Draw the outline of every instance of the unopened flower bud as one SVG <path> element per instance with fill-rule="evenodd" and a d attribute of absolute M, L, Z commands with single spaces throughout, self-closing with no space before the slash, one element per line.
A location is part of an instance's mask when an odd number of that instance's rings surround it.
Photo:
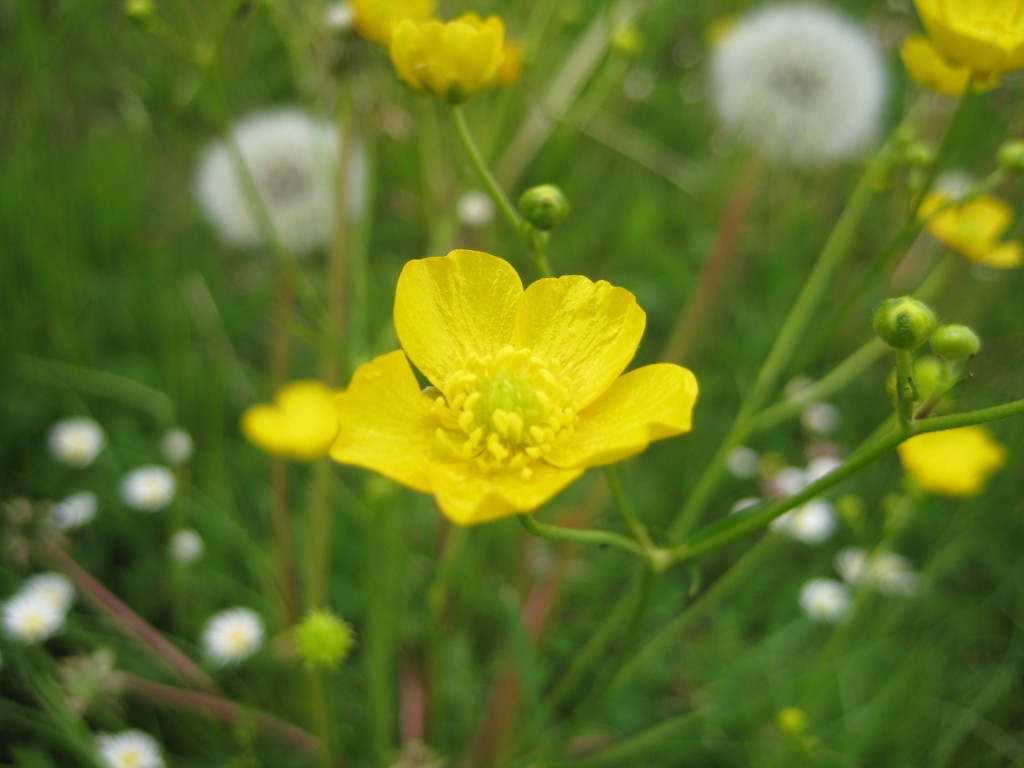
<path fill-rule="evenodd" d="M 519 209 L 524 218 L 537 229 L 543 231 L 551 230 L 565 218 L 569 211 L 569 204 L 561 189 L 554 185 L 544 184 L 530 188 L 523 193 L 519 200 Z"/>
<path fill-rule="evenodd" d="M 962 324 L 948 324 L 938 327 L 931 336 L 930 343 L 935 353 L 949 360 L 962 360 L 977 354 L 981 346 L 980 339 L 972 329 Z"/>
<path fill-rule="evenodd" d="M 1024 173 L 1024 140 L 1018 140 L 1005 143 L 999 148 L 997 157 L 1000 166 L 1009 171 L 1016 173 Z"/>
<path fill-rule="evenodd" d="M 873 325 L 876 334 L 888 345 L 896 349 L 910 350 L 916 349 L 927 341 L 937 326 L 937 319 L 932 309 L 925 304 L 909 296 L 887 299 L 875 313 Z"/>
<path fill-rule="evenodd" d="M 295 638 L 301 658 L 309 668 L 336 668 L 346 658 L 354 643 L 354 636 L 351 627 L 328 609 L 320 609 L 309 612 L 295 629 Z"/>

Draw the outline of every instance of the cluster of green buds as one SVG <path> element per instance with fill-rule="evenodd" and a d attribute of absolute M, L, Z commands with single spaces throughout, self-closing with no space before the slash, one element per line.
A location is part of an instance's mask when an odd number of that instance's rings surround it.
<path fill-rule="evenodd" d="M 981 343 L 977 334 L 968 326 L 954 323 L 940 325 L 934 310 L 926 304 L 910 296 L 886 299 L 876 311 L 873 320 L 874 331 L 880 339 L 897 352 L 897 370 L 891 381 L 899 401 L 902 415 L 921 419 L 930 414 L 946 394 L 961 381 L 968 361 L 980 351 Z M 914 352 L 926 343 L 930 342 L 931 350 L 938 356 L 915 359 Z"/>

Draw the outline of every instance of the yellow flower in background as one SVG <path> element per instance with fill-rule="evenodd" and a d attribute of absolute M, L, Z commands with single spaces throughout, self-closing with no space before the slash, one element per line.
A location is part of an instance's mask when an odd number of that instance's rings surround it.
<path fill-rule="evenodd" d="M 436 8 L 437 0 L 350 0 L 355 14 L 354 23 L 360 34 L 373 41 L 386 45 L 391 42 L 393 26 L 399 22 L 407 19 L 414 22 L 425 21 L 432 16 Z"/>
<path fill-rule="evenodd" d="M 474 14 L 467 14 L 454 21 L 446 23 L 434 20 L 419 24 L 406 20 L 395 27 L 389 50 L 391 59 L 400 78 L 414 90 L 445 99 L 451 103 L 459 103 L 491 86 L 504 57 L 504 26 L 499 18 L 492 16 L 483 21 Z"/>
<path fill-rule="evenodd" d="M 948 496 L 965 497 L 981 493 L 990 475 L 1006 464 L 1007 452 L 1004 446 L 993 439 L 985 429 L 978 425 L 929 433 L 913 437 L 900 444 L 897 449 L 901 463 L 918 487 L 925 492 Z"/>
<path fill-rule="evenodd" d="M 628 290 L 579 276 L 541 279 L 525 289 L 513 267 L 497 256 L 459 249 L 446 256 L 410 261 L 403 269 L 395 292 L 394 323 L 402 349 L 381 356 L 357 369 L 350 386 L 336 401 L 341 429 L 330 451 L 334 460 L 371 469 L 413 489 L 434 495 L 442 512 L 457 524 L 472 524 L 538 508 L 589 468 L 614 462 L 643 451 L 650 442 L 689 431 L 698 382 L 689 370 L 673 364 L 649 365 L 621 375 L 635 353 L 645 327 L 645 314 Z M 410 366 L 410 360 L 431 385 L 423 390 Z"/>
<path fill-rule="evenodd" d="M 970 70 L 947 59 L 938 51 L 926 35 L 914 34 L 906 38 L 900 48 L 900 56 L 909 75 L 919 86 L 954 97 L 962 96 L 966 90 L 970 76 Z M 996 77 L 975 77 L 974 89 L 978 91 L 990 90 L 999 84 Z"/>
<path fill-rule="evenodd" d="M 1012 223 L 1013 210 L 1006 202 L 995 196 L 982 194 L 960 203 L 949 204 L 949 197 L 941 192 L 933 192 L 926 197 L 920 208 L 920 216 L 927 218 L 927 230 L 945 245 L 973 261 L 993 268 L 1004 269 L 1020 266 L 1024 261 L 1024 250 L 1020 241 L 999 241 Z"/>
<path fill-rule="evenodd" d="M 980 74 L 1007 72 L 1024 68 L 1024 0 L 914 0 L 922 23 L 937 47 L 946 58 Z"/>
<path fill-rule="evenodd" d="M 300 460 L 314 460 L 327 454 L 328 448 L 338 432 L 338 422 L 333 401 L 340 391 L 315 380 L 299 380 L 287 384 L 276 393 L 273 403 L 252 406 L 244 412 L 241 422 L 242 433 L 249 442 L 270 453 Z"/>

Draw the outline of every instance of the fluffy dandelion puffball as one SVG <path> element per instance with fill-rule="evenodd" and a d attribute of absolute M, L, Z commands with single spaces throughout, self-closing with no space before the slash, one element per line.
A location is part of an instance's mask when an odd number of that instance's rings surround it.
<path fill-rule="evenodd" d="M 142 731 L 133 729 L 114 734 L 100 734 L 96 740 L 97 751 L 100 764 L 108 768 L 164 768 L 165 764 L 159 745 L 153 737 Z"/>
<path fill-rule="evenodd" d="M 758 10 L 737 21 L 711 53 L 712 99 L 722 122 L 761 148 L 773 160 L 806 166 L 824 164 L 855 155 L 868 146 L 878 134 L 887 92 L 887 80 L 884 60 L 864 28 L 829 9 L 807 5 L 781 5 Z"/>
<path fill-rule="evenodd" d="M 237 247 L 255 247 L 265 243 L 264 213 L 272 231 L 286 249 L 299 256 L 329 245 L 333 236 L 337 203 L 336 178 L 342 148 L 338 133 L 332 123 L 317 119 L 298 109 L 287 108 L 251 116 L 236 123 L 227 138 L 212 145 L 204 154 L 197 174 L 196 191 L 201 209 L 226 244 Z M 354 216 L 361 210 L 365 175 L 365 160 L 358 150 L 353 155 L 346 184 L 349 216 Z"/>
<path fill-rule="evenodd" d="M 122 499 L 131 508 L 145 512 L 153 512 L 165 507 L 173 500 L 176 490 L 176 480 L 171 470 L 165 467 L 156 465 L 149 465 L 135 469 L 123 477 L 120 487 Z"/>
<path fill-rule="evenodd" d="M 813 620 L 829 623 L 836 623 L 844 619 L 850 610 L 851 598 L 849 590 L 843 583 L 830 579 L 818 578 L 806 582 L 801 589 L 799 600 L 800 605 L 805 614 Z"/>
<path fill-rule="evenodd" d="M 80 491 L 69 496 L 53 505 L 49 512 L 48 519 L 51 525 L 55 528 L 62 531 L 69 531 L 82 527 L 94 519 L 98 509 L 99 503 L 97 495 L 89 491 Z"/>
<path fill-rule="evenodd" d="M 44 641 L 60 630 L 65 621 L 66 611 L 55 601 L 40 591 L 26 591 L 22 590 L 0 605 L 0 622 L 7 637 L 19 643 L 30 644 Z"/>
<path fill-rule="evenodd" d="M 59 462 L 78 468 L 86 467 L 93 462 L 106 443 L 105 433 L 98 423 L 91 419 L 82 417 L 66 419 L 58 422 L 52 427 L 48 435 L 48 444 L 51 455 Z"/>
<path fill-rule="evenodd" d="M 262 645 L 265 634 L 264 623 L 260 616 L 250 609 L 239 607 L 222 611 L 209 619 L 202 633 L 201 642 L 204 654 L 210 662 L 219 667 L 237 664 L 247 659 L 257 652 Z"/>

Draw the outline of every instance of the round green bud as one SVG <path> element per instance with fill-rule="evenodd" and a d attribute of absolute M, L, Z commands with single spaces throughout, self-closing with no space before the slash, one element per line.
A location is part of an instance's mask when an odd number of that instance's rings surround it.
<path fill-rule="evenodd" d="M 1020 173 L 1024 173 L 1024 140 L 1009 141 L 1000 146 L 997 156 L 1000 166 L 1011 172 Z"/>
<path fill-rule="evenodd" d="M 930 338 L 931 347 L 938 355 L 949 360 L 962 360 L 977 354 L 980 350 L 981 344 L 979 337 L 971 328 L 961 324 L 949 324 L 938 327 Z"/>
<path fill-rule="evenodd" d="M 308 668 L 336 668 L 346 658 L 354 643 L 354 633 L 349 625 L 327 609 L 316 609 L 307 614 L 293 631 L 300 656 Z"/>
<path fill-rule="evenodd" d="M 569 204 L 564 194 L 556 185 L 544 184 L 530 188 L 523 193 L 519 200 L 519 211 L 528 222 L 540 231 L 549 231 L 565 219 L 569 211 Z"/>
<path fill-rule="evenodd" d="M 875 332 L 886 344 L 895 349 L 908 350 L 916 349 L 927 341 L 937 326 L 937 319 L 934 312 L 925 304 L 909 296 L 887 299 L 875 313 L 873 325 Z"/>

